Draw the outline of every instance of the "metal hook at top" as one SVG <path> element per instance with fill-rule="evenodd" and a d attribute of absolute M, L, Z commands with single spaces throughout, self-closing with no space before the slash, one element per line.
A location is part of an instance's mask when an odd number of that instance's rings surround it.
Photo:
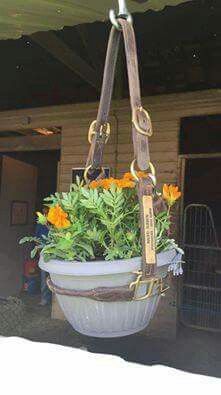
<path fill-rule="evenodd" d="M 127 20 L 128 22 L 132 23 L 132 17 L 127 8 L 126 1 L 127 0 L 118 0 L 119 10 L 119 11 L 117 16 L 115 10 L 111 9 L 109 12 L 109 17 L 111 22 L 115 27 L 116 29 L 121 30 L 123 29 L 121 27 L 117 20 L 120 17 Z"/>

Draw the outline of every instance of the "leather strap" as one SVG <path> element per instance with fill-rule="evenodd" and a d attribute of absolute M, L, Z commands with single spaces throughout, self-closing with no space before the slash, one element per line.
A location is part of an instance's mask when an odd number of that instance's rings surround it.
<path fill-rule="evenodd" d="M 133 26 L 124 19 L 119 19 L 119 22 L 122 27 L 123 32 L 127 65 L 131 106 L 132 112 L 137 111 L 138 121 L 142 129 L 147 130 L 151 128 L 151 124 L 148 124 L 148 118 L 143 117 L 144 113 L 138 110 L 141 106 L 141 97 L 138 66 L 136 42 Z M 152 180 L 149 178 L 140 178 L 137 184 L 140 212 L 141 235 L 142 249 L 142 278 L 144 279 L 155 274 L 156 262 L 156 258 L 155 251 L 153 252 L 154 258 L 149 261 L 149 255 L 146 254 L 147 242 L 146 237 L 147 227 L 144 206 L 145 205 L 144 196 L 153 196 L 153 189 Z M 147 170 L 149 167 L 150 157 L 149 152 L 148 137 L 138 133 L 134 125 L 132 125 L 132 132 L 134 151 L 134 156 L 136 159 L 138 167 L 142 170 Z M 153 249 L 155 250 L 155 244 Z"/>
<path fill-rule="evenodd" d="M 138 111 L 141 106 L 141 98 L 137 55 L 136 42 L 133 27 L 129 22 L 121 18 L 117 19 L 122 27 L 122 32 L 118 30 L 113 26 L 110 33 L 105 63 L 101 95 L 100 100 L 95 129 L 95 133 L 93 137 L 86 164 L 87 168 L 90 164 L 92 169 L 96 169 L 100 167 L 102 163 L 104 147 L 106 138 L 105 134 L 100 133 L 101 127 L 107 123 L 109 114 L 114 82 L 114 78 L 121 34 L 123 33 L 127 65 L 131 105 L 132 113 L 136 114 L 140 127 L 144 130 L 149 130 L 151 127 L 151 123 L 142 111 Z M 148 170 L 150 159 L 148 141 L 148 137 L 138 133 L 133 124 L 132 131 L 135 159 L 136 157 L 138 166 L 141 170 Z"/>
<path fill-rule="evenodd" d="M 104 70 L 102 87 L 100 100 L 96 122 L 95 129 L 95 133 L 91 143 L 89 153 L 86 164 L 87 168 L 90 164 L 92 169 L 96 169 L 100 167 L 103 161 L 103 154 L 106 137 L 105 134 L 100 134 L 100 128 L 107 123 L 109 115 L 111 101 L 113 89 L 115 72 L 118 54 L 121 35 L 121 32 L 116 29 L 112 27 L 109 38 L 106 57 Z"/>
<path fill-rule="evenodd" d="M 48 288 L 57 295 L 88 298 L 98 301 L 105 302 L 126 301 L 139 300 L 143 300 L 155 296 L 159 296 L 164 294 L 169 287 L 163 284 L 163 278 L 159 278 L 155 277 L 152 281 L 152 279 L 146 283 L 146 289 L 144 295 L 140 296 L 137 295 L 137 291 L 136 282 L 132 283 L 128 285 L 116 287 L 100 287 L 88 290 L 80 290 L 66 289 L 58 286 L 54 284 L 48 276 L 47 281 Z M 133 287 L 130 286 L 133 285 Z"/>
<path fill-rule="evenodd" d="M 143 130 L 148 130 L 151 126 L 146 117 L 144 117 L 144 113 L 137 110 L 142 107 L 141 104 L 141 97 L 138 65 L 136 41 L 134 31 L 132 24 L 123 19 L 118 19 L 118 21 L 122 27 L 123 32 L 127 66 L 131 106 L 132 114 L 137 111 L 138 122 Z M 132 124 L 132 132 L 134 151 L 134 157 L 136 158 L 138 167 L 142 170 L 148 170 L 149 166 L 150 158 L 149 152 L 148 137 L 141 134 L 137 132 L 136 128 Z"/>
<path fill-rule="evenodd" d="M 132 24 L 120 17 L 118 21 L 122 28 L 122 32 L 112 27 L 109 39 L 105 64 L 101 96 L 95 128 L 87 161 L 86 166 L 95 169 L 102 167 L 103 154 L 106 136 L 102 129 L 107 122 L 109 113 L 114 81 L 114 77 L 121 33 L 123 36 L 126 56 L 131 108 L 132 112 L 132 134 L 134 150 L 134 157 L 140 170 L 144 171 L 148 170 L 150 160 L 148 139 L 148 135 L 152 130 L 151 121 L 147 112 L 142 108 L 137 55 L 137 51 L 134 30 Z M 142 248 L 143 252 L 142 267 L 143 279 L 154 275 L 156 266 L 155 243 L 152 242 L 152 253 L 147 254 L 147 242 L 150 238 L 151 234 L 147 235 L 149 218 L 145 211 L 145 197 L 153 197 L 153 186 L 151 177 L 144 178 L 146 179 L 139 178 L 137 185 L 140 208 L 140 215 Z M 155 239 L 154 229 L 152 229 L 152 235 Z"/>
<path fill-rule="evenodd" d="M 117 301 L 129 301 L 133 300 L 134 294 L 134 290 L 129 288 L 129 286 L 111 287 L 99 287 L 94 289 L 88 290 L 75 290 L 65 289 L 55 285 L 49 277 L 47 280 L 47 284 L 50 290 L 58 295 L 68 296 L 75 297 L 84 297 L 92 299 L 98 301 L 112 302 Z"/>

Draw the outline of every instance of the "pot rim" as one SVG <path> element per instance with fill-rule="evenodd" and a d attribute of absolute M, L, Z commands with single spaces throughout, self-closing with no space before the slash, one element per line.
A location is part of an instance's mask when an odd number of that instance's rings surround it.
<path fill-rule="evenodd" d="M 42 254 L 41 253 L 38 265 L 43 270 L 53 274 L 65 275 L 84 276 L 104 275 L 113 274 L 127 273 L 137 271 L 141 269 L 141 257 L 136 257 L 128 259 L 119 259 L 112 261 L 103 260 L 99 261 L 86 261 L 82 262 L 78 261 L 66 261 L 53 259 L 47 262 L 45 262 Z M 168 265 L 173 260 L 177 253 L 174 248 L 157 254 L 157 268 Z"/>

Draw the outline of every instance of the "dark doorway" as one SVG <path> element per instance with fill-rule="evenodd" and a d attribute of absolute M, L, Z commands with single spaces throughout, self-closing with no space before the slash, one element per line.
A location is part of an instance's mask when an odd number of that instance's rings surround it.
<path fill-rule="evenodd" d="M 180 139 L 179 144 L 179 151 L 181 155 L 200 154 L 217 153 L 221 152 L 221 115 L 210 115 L 206 116 L 195 116 L 181 119 Z"/>
<path fill-rule="evenodd" d="M 180 150 L 183 172 L 183 177 L 181 181 L 183 192 L 182 214 L 183 219 L 182 230 L 182 237 L 185 259 L 184 274 L 180 289 L 179 315 L 181 323 L 188 327 L 216 331 L 221 331 L 221 216 L 221 116 L 214 116 L 194 117 L 181 120 Z"/>
<path fill-rule="evenodd" d="M 44 198 L 55 192 L 57 188 L 57 173 L 58 165 L 60 158 L 60 150 L 50 150 L 46 151 L 42 151 L 20 152 L 14 152 L 4 153 L 4 155 L 9 156 L 20 161 L 36 166 L 38 175 L 37 178 L 36 206 L 35 204 L 36 211 L 40 211 L 42 207 L 42 203 Z"/>
<path fill-rule="evenodd" d="M 0 227 L 2 232 L 0 250 L 0 269 L 1 289 L 0 296 L 17 296 L 20 294 L 33 297 L 28 299 L 34 301 L 36 296 L 36 300 L 40 299 L 40 295 L 41 275 L 37 265 L 38 257 L 31 259 L 30 252 L 33 247 L 29 244 L 19 245 L 19 240 L 25 236 L 35 236 L 36 232 L 36 211 L 42 211 L 43 203 L 44 198 L 57 191 L 57 172 L 60 155 L 60 150 L 51 150 L 49 151 L 11 152 L 5 153 L 0 155 L 1 167 L 0 220 Z"/>
<path fill-rule="evenodd" d="M 184 207 L 190 204 L 194 203 L 207 205 L 211 210 L 214 220 L 216 231 L 219 239 L 221 243 L 221 154 L 220 157 L 202 158 L 194 158 L 185 160 L 185 169 L 184 192 Z"/>

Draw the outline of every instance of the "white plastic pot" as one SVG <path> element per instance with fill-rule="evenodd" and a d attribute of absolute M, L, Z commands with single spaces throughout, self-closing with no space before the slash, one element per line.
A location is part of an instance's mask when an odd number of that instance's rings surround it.
<path fill-rule="evenodd" d="M 118 337 L 132 334 L 142 330 L 148 325 L 156 310 L 160 296 L 154 296 L 142 301 L 130 301 L 102 302 L 83 297 L 77 297 L 57 295 L 57 298 L 66 318 L 75 330 L 85 335 L 97 337 Z M 141 257 L 124 260 L 106 261 L 78 262 L 51 260 L 46 263 L 41 255 L 39 263 L 40 268 L 50 273 L 51 280 L 55 285 L 66 289 L 79 290 L 88 290 L 100 287 L 112 287 L 128 285 L 137 278 L 133 272 L 141 270 Z M 171 250 L 157 254 L 157 272 L 162 277 L 166 277 L 169 264 L 176 255 L 176 250 Z M 140 294 L 145 294 L 147 287 L 140 287 Z"/>

